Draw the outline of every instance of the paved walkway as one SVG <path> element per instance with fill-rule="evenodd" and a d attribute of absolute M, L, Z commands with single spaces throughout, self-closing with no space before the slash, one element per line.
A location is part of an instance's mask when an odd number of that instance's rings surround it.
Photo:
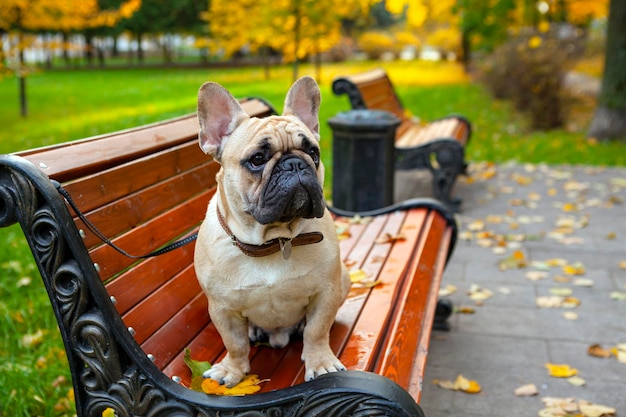
<path fill-rule="evenodd" d="M 539 415 L 545 397 L 569 397 L 615 408 L 618 416 L 626 416 L 626 363 L 620 363 L 615 356 L 604 359 L 588 355 L 588 347 L 597 343 L 607 350 L 626 341 L 626 192 L 626 169 L 608 169 L 579 167 L 506 164 L 502 166 L 473 165 L 472 181 L 460 180 L 454 193 L 464 199 L 460 216 L 460 238 L 444 276 L 443 284 L 456 308 L 466 306 L 474 309 L 474 314 L 455 314 L 450 318 L 451 331 L 433 331 L 421 404 L 428 417 L 526 417 Z M 480 384 L 483 392 L 472 394 L 440 388 L 433 380 L 455 380 L 459 374 Z M 555 378 L 548 375 L 545 363 L 566 364 L 576 369 L 586 385 L 574 386 L 563 378 Z M 399 174 L 396 182 L 397 198 L 424 193 L 424 182 L 415 180 L 414 174 Z M 538 396 L 518 397 L 513 392 L 524 384 L 536 384 Z M 478 288 L 491 291 L 492 296 L 481 302 L 472 299 L 467 291 Z M 538 299 L 559 305 L 571 290 L 570 307 L 538 307 Z"/>

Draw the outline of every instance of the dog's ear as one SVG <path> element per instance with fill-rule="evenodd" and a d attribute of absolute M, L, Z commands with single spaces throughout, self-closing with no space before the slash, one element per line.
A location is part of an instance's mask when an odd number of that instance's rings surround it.
<path fill-rule="evenodd" d="M 225 88 L 218 84 L 213 82 L 207 82 L 200 87 L 198 94 L 198 106 L 197 113 L 200 126 L 199 139 L 199 143 L 202 150 L 218 159 L 221 152 L 221 148 L 224 138 L 231 134 L 245 119 L 249 117 L 238 102 Z"/>
<path fill-rule="evenodd" d="M 300 119 L 316 136 L 319 140 L 319 122 L 318 117 L 321 98 L 319 87 L 313 78 L 306 76 L 297 80 L 292 86 L 287 94 L 285 101 L 283 115 L 294 115 Z"/>

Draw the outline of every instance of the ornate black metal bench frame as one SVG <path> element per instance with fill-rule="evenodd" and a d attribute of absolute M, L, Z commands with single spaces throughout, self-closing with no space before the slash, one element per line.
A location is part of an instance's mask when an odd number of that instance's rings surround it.
<path fill-rule="evenodd" d="M 54 183 L 31 163 L 17 156 L 1 155 L 0 160 L 0 228 L 19 222 L 24 231 L 46 287 L 60 328 L 73 378 L 77 416 L 101 416 L 105 409 L 112 408 L 118 416 L 266 416 L 344 416 L 348 415 L 379 416 L 423 416 L 421 409 L 407 392 L 390 380 L 376 374 L 356 371 L 328 374 L 308 383 L 272 392 L 243 397 L 226 397 L 210 396 L 187 389 L 170 379 L 158 369 L 136 343 L 115 309 L 114 304 L 103 285 L 69 212 Z"/>

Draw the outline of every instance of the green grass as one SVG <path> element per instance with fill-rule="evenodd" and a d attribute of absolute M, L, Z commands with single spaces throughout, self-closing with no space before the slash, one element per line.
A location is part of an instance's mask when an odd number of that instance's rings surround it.
<path fill-rule="evenodd" d="M 254 95 L 268 99 L 279 111 L 291 80 L 291 68 L 272 68 L 272 79 L 266 82 L 262 69 L 159 69 L 56 71 L 32 74 L 28 78 L 29 117 L 21 118 L 19 113 L 16 78 L 0 78 L 0 153 L 6 153 L 110 132 L 195 111 L 197 90 L 203 81 L 214 80 L 229 88 L 235 96 Z M 467 152 L 468 161 L 508 161 L 611 165 L 626 165 L 626 145 L 619 143 L 591 143 L 585 140 L 584 131 L 592 106 L 577 110 L 577 127 L 549 132 L 527 132 L 524 120 L 506 103 L 493 101 L 481 86 L 462 79 L 455 64 L 414 63 L 384 64 L 390 72 L 405 106 L 427 121 L 451 113 L 463 113 L 473 124 L 474 130 Z M 67 365 L 63 356 L 63 348 L 46 294 L 20 230 L 14 226 L 0 231 L 0 416 L 53 416 L 72 415 L 72 407 L 67 397 L 71 387 Z M 322 91 L 321 128 L 324 160 L 328 171 L 327 185 L 332 174 L 331 133 L 326 121 L 340 111 L 348 109 L 347 98 L 332 96 L 329 83 L 335 75 L 352 72 L 379 65 L 375 63 L 324 65 L 321 84 Z M 43 332 L 36 343 L 24 345 L 23 336 L 37 334 L 38 330 Z M 305 65 L 300 74 L 314 75 L 314 69 Z"/>

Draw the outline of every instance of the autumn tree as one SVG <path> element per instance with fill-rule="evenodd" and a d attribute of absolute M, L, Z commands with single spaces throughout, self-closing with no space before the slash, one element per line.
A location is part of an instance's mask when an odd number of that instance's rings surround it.
<path fill-rule="evenodd" d="M 626 0 L 611 0 L 608 19 L 604 71 L 598 105 L 591 123 L 587 136 L 603 140 L 610 139 L 620 139 L 626 141 L 626 24 Z"/>
<path fill-rule="evenodd" d="M 212 0 L 208 11 L 203 16 L 209 27 L 209 39 L 206 45 L 215 53 L 222 53 L 226 56 L 231 56 L 243 48 L 247 48 L 254 52 L 270 49 L 281 53 L 285 62 L 294 62 L 294 77 L 297 77 L 298 61 L 307 56 L 315 55 L 328 50 L 340 40 L 342 20 L 347 19 L 356 19 L 360 15 L 368 13 L 371 0 L 349 0 L 339 3 L 329 0 L 246 0 L 235 2 L 224 0 Z"/>
<path fill-rule="evenodd" d="M 133 34 L 137 42 L 137 57 L 139 62 L 142 63 L 144 59 L 144 54 L 142 48 L 142 42 L 146 35 L 153 34 L 160 34 L 178 32 L 192 32 L 199 29 L 201 22 L 199 15 L 206 7 L 206 0 L 142 0 L 141 6 L 136 13 L 121 22 L 121 26 Z M 165 62 L 171 62 L 170 50 L 166 44 L 161 44 L 162 49 Z"/>
<path fill-rule="evenodd" d="M 3 0 L 0 4 L 0 29 L 14 34 L 17 39 L 16 46 L 17 66 L 14 70 L 19 80 L 21 111 L 22 116 L 27 116 L 26 93 L 26 67 L 24 61 L 24 50 L 26 46 L 27 33 L 34 32 L 57 32 L 66 33 L 102 26 L 112 26 L 123 17 L 131 16 L 139 6 L 142 0 L 123 0 L 117 9 L 101 9 L 98 0 L 68 0 L 64 1 L 50 0 Z"/>

